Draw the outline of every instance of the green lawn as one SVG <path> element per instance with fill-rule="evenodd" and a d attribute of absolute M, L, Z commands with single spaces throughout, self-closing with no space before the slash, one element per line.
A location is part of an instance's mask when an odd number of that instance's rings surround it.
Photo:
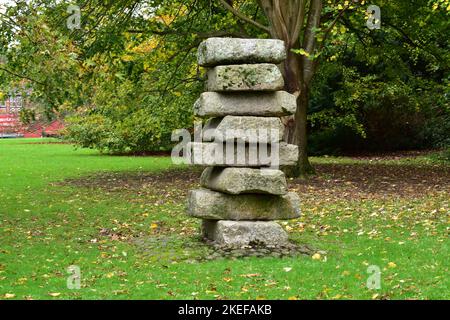
<path fill-rule="evenodd" d="M 214 256 L 208 246 L 198 240 L 198 220 L 186 217 L 184 209 L 186 190 L 196 187 L 199 169 L 171 168 L 170 158 L 106 156 L 90 150 L 76 150 L 70 144 L 37 144 L 53 140 L 16 140 L 0 140 L 0 299 L 278 299 L 449 299 L 449 246 L 448 235 L 450 204 L 450 167 L 436 155 L 424 155 L 414 158 L 389 159 L 313 158 L 320 175 L 307 181 L 291 180 L 291 189 L 298 191 L 303 201 L 303 217 L 283 224 L 296 244 L 306 246 L 318 254 L 287 257 L 250 257 L 237 259 Z M 72 264 L 81 268 L 81 290 L 67 289 L 67 268 Z M 377 265 L 381 271 L 381 290 L 369 290 L 366 286 L 369 265 Z"/>

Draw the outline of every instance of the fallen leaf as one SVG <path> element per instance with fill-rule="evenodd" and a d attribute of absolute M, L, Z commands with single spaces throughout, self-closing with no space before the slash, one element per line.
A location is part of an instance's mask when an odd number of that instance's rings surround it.
<path fill-rule="evenodd" d="M 57 297 L 61 295 L 61 293 L 57 292 L 53 292 L 55 293 L 49 293 L 49 295 L 53 297 Z"/>
<path fill-rule="evenodd" d="M 253 273 L 255 274 L 244 274 L 240 276 L 248 278 L 253 277 L 257 277 L 261 275 L 257 273 Z"/>
<path fill-rule="evenodd" d="M 388 265 L 389 268 L 395 268 L 398 266 L 393 262 L 389 262 Z"/>

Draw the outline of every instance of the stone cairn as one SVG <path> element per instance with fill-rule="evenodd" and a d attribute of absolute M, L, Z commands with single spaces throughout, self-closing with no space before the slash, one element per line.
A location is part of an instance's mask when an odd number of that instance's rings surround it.
<path fill-rule="evenodd" d="M 282 227 L 273 220 L 293 219 L 300 216 L 300 201 L 297 194 L 288 192 L 285 175 L 279 168 L 273 169 L 272 157 L 250 161 L 250 146 L 261 143 L 269 144 L 269 149 L 278 153 L 277 166 L 289 166 L 297 163 L 298 147 L 281 142 L 284 131 L 284 126 L 279 117 L 293 114 L 296 109 L 296 97 L 282 90 L 284 86 L 283 77 L 277 65 L 287 58 L 283 40 L 220 38 L 209 38 L 199 45 L 198 61 L 199 65 L 208 68 L 206 90 L 194 105 L 194 114 L 199 117 L 209 118 L 201 134 L 202 142 L 194 142 L 189 145 L 191 164 L 207 166 L 201 177 L 201 189 L 190 191 L 188 197 L 188 215 L 202 219 L 202 235 L 218 245 L 230 247 L 263 246 L 274 247 L 288 244 L 288 236 Z M 223 146 L 229 139 L 241 139 L 245 141 L 244 149 L 237 148 L 231 152 Z M 249 130 L 275 130 L 270 132 L 270 137 L 258 135 L 255 142 L 254 136 L 242 135 Z M 223 159 L 218 158 L 216 153 L 219 146 Z M 244 156 L 245 161 L 236 161 L 238 156 Z M 212 138 L 217 135 L 223 137 L 218 140 Z M 272 149 L 274 141 L 279 145 Z"/>

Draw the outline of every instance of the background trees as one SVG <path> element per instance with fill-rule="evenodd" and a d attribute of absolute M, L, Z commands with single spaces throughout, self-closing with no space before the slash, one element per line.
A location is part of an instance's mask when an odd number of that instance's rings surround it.
<path fill-rule="evenodd" d="M 305 173 L 311 170 L 306 153 L 328 153 L 352 150 L 414 148 L 448 145 L 449 112 L 448 37 L 450 4 L 446 0 L 372 1 L 382 9 L 382 29 L 369 31 L 365 25 L 366 2 L 304 0 L 286 1 L 264 0 L 257 1 L 159 0 L 79 1 L 82 15 L 80 29 L 67 29 L 67 3 L 50 0 L 16 1 L 0 15 L 0 54 L 7 58 L 0 66 L 0 89 L 4 92 L 20 82 L 24 88 L 32 88 L 32 98 L 42 107 L 35 113 L 45 117 L 65 117 L 68 137 L 82 146 L 114 152 L 137 152 L 170 149 L 170 134 L 173 129 L 193 126 L 192 105 L 201 90 L 204 71 L 196 66 L 196 48 L 203 39 L 214 36 L 255 37 L 273 37 L 285 40 L 290 50 L 284 69 L 287 90 L 298 95 L 298 111 L 294 119 L 285 119 L 289 129 L 286 139 L 301 146 L 302 156 L 294 174 Z"/>
<path fill-rule="evenodd" d="M 449 27 L 448 10 L 439 10 L 428 1 L 396 2 L 382 2 L 382 28 L 376 32 L 368 31 L 355 15 L 341 17 L 341 24 L 347 31 L 333 41 L 336 46 L 327 48 L 327 58 L 321 66 L 318 75 L 314 81 L 309 121 L 311 125 L 310 145 L 313 153 L 317 154 L 364 150 L 392 150 L 416 148 L 444 147 L 448 144 L 449 120 L 449 69 L 448 38 L 444 31 Z"/>

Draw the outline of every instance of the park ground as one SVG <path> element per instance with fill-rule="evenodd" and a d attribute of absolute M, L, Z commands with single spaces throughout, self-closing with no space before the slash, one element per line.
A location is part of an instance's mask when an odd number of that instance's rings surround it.
<path fill-rule="evenodd" d="M 262 257 L 241 257 L 215 251 L 199 240 L 198 234 L 199 222 L 185 215 L 185 197 L 189 189 L 198 187 L 199 169 L 173 166 L 169 157 L 135 157 L 102 155 L 92 150 L 76 149 L 71 145 L 43 139 L 0 140 L 0 299 L 450 299 L 449 260 L 450 164 L 440 152 L 401 153 L 382 156 L 330 157 L 311 158 L 319 175 L 305 180 L 289 180 L 291 190 L 298 192 L 302 200 L 302 217 L 282 224 L 303 254 L 280 257 L 274 252 Z M 72 265 L 80 266 L 81 289 L 67 289 L 67 268 Z M 377 266 L 381 272 L 381 289 L 367 289 L 368 266 Z"/>

